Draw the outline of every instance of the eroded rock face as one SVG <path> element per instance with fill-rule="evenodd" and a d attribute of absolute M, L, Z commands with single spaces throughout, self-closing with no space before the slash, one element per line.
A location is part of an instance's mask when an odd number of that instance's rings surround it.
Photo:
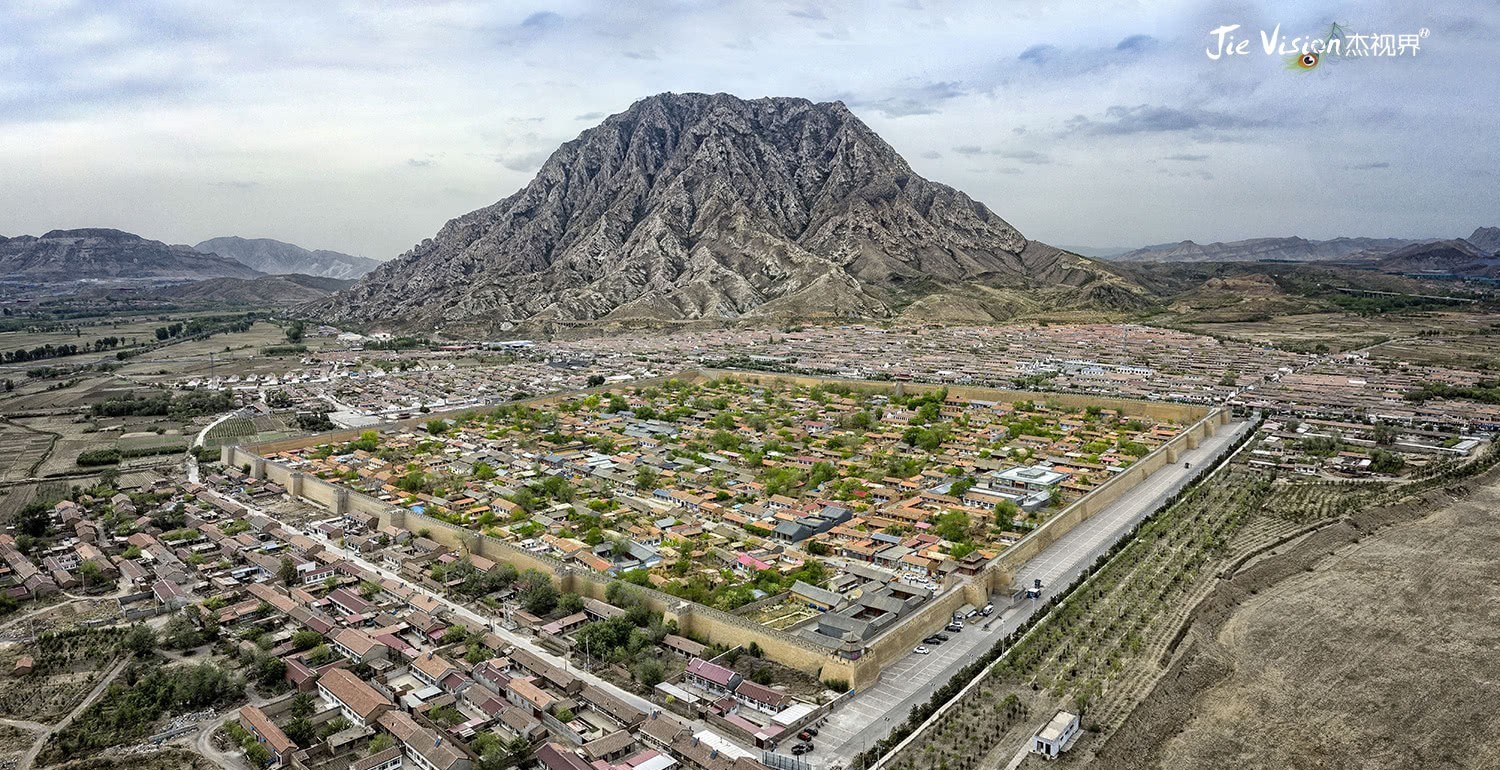
<path fill-rule="evenodd" d="M 638 102 L 557 149 L 526 188 L 493 205 L 452 220 L 434 237 L 365 276 L 358 284 L 309 309 L 328 320 L 415 326 L 538 321 L 610 321 L 634 319 L 737 319 L 777 315 L 879 317 L 890 316 L 917 298 L 971 283 L 1006 289 L 1059 289 L 1088 297 L 1099 282 L 1130 292 L 1136 288 L 1087 259 L 1029 241 L 982 203 L 916 175 L 896 151 L 838 102 L 819 104 L 796 98 L 741 99 L 723 94 L 661 94 Z"/>

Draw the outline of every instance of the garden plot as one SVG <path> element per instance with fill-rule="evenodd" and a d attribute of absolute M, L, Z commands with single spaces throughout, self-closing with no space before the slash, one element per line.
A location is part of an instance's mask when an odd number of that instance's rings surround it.
<path fill-rule="evenodd" d="M 0 650 L 0 716 L 43 722 L 51 722 L 65 715 L 80 702 L 99 681 L 118 656 L 125 630 L 114 628 L 93 630 L 76 628 L 38 635 L 36 642 L 8 645 Z M 23 674 L 15 673 L 15 662 L 24 655 L 33 658 L 33 671 Z"/>
<path fill-rule="evenodd" d="M 820 614 L 818 611 L 799 601 L 789 599 L 779 603 L 758 609 L 749 615 L 749 619 L 771 628 L 779 630 L 785 630 Z"/>

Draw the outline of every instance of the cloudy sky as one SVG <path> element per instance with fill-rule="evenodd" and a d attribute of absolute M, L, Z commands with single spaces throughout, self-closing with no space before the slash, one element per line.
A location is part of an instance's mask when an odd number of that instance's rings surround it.
<path fill-rule="evenodd" d="M 1130 246 L 1186 239 L 1225 240 L 1266 235 L 1452 237 L 1499 222 L 1500 4 L 1489 0 L 1339 2 L 924 0 L 871 1 L 548 0 L 544 2 L 95 0 L 90 2 L 11 0 L 0 5 L 0 235 L 37 234 L 51 229 L 108 225 L 177 244 L 230 234 L 273 238 L 380 258 L 398 255 L 458 214 L 492 203 L 525 184 L 554 147 L 643 96 L 668 90 L 842 99 L 926 176 L 968 191 L 1033 238 L 1064 245 Z M 1363 34 L 1422 34 L 1417 55 L 1328 61 L 1306 74 L 1261 51 L 1261 31 L 1294 36 L 1324 33 L 1332 21 Z M 1249 53 L 1210 60 L 1211 30 L 1233 23 Z"/>

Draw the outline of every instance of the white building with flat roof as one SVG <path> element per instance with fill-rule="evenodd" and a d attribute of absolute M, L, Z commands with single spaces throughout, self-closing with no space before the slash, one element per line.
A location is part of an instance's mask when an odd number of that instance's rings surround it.
<path fill-rule="evenodd" d="M 1054 470 L 1046 464 L 1038 464 L 1033 466 L 1012 468 L 996 473 L 994 477 L 1004 482 L 1012 488 L 1030 491 L 1040 491 L 1049 490 L 1068 478 L 1068 473 Z"/>
<path fill-rule="evenodd" d="M 1047 759 L 1054 759 L 1070 748 L 1080 733 L 1080 723 L 1078 715 L 1060 710 L 1034 737 L 1031 748 L 1032 752 L 1040 755 Z"/>

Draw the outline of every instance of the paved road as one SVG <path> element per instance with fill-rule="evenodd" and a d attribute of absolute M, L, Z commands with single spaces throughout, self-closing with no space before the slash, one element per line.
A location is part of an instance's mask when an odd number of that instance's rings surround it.
<path fill-rule="evenodd" d="M 1009 598 L 994 598 L 997 609 L 1007 607 L 985 627 L 974 623 L 925 656 L 911 653 L 887 668 L 878 685 L 855 696 L 827 719 L 815 741 L 815 750 L 805 757 L 822 768 L 841 767 L 905 719 L 912 706 L 930 699 L 932 693 L 997 640 L 1015 631 L 1035 612 L 1040 603 L 1024 601 L 1011 607 Z M 1029 561 L 1018 572 L 1018 585 L 1030 585 L 1035 578 L 1042 579 L 1045 590 L 1066 587 L 1121 537 L 1172 496 L 1252 425 L 1247 421 L 1223 426 L 1197 449 L 1184 452 L 1179 461 L 1193 464 L 1193 471 L 1176 464 L 1158 470 L 1128 494 L 1078 526 Z"/>

